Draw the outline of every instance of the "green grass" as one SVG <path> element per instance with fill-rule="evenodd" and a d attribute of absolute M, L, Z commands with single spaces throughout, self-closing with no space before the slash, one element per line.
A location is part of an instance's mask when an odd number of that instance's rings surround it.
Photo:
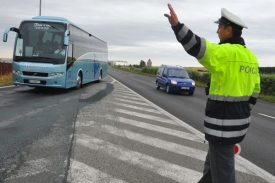
<path fill-rule="evenodd" d="M 259 95 L 259 99 L 266 101 L 270 101 L 269 102 L 275 103 L 275 96 L 269 96 L 261 94 Z"/>
<path fill-rule="evenodd" d="M 13 85 L 12 74 L 13 73 L 9 73 L 9 74 L 1 76 L 0 77 L 0 88 L 2 86 L 6 86 Z"/>

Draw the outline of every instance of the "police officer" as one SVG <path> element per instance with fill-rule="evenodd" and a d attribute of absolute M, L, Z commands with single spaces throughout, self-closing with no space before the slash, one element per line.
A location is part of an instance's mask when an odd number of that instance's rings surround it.
<path fill-rule="evenodd" d="M 242 29 L 247 27 L 240 18 L 222 7 L 221 12 L 221 18 L 216 21 L 218 25 L 217 33 L 220 40 L 219 44 L 210 43 L 207 39 L 200 37 L 195 34 L 184 24 L 180 23 L 175 12 L 170 4 L 167 4 L 171 14 L 164 14 L 168 19 L 176 36 L 177 40 L 181 43 L 187 53 L 196 58 L 211 74 L 211 80 L 208 98 L 205 111 L 204 127 L 205 137 L 208 142 L 209 147 L 204 166 L 203 175 L 199 183 L 236 183 L 234 161 L 234 145 L 241 142 L 244 138 L 250 123 L 250 111 L 256 103 L 258 95 L 260 92 L 260 79 L 258 69 L 258 62 L 256 57 L 245 45 L 244 39 L 241 37 Z"/>

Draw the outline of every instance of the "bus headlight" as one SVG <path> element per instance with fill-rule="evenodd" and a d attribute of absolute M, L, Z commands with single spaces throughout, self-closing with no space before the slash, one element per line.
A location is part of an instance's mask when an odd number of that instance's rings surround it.
<path fill-rule="evenodd" d="M 173 80 L 171 80 L 171 84 L 176 85 L 177 85 L 177 81 Z"/>
<path fill-rule="evenodd" d="M 21 75 L 21 71 L 15 70 L 13 68 L 12 72 L 15 74 Z"/>
<path fill-rule="evenodd" d="M 63 76 L 64 73 L 62 72 L 53 72 L 55 73 L 51 73 L 50 76 L 53 77 L 59 77 Z"/>

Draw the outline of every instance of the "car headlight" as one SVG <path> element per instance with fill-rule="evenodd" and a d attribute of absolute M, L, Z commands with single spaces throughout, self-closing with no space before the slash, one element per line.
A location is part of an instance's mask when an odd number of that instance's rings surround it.
<path fill-rule="evenodd" d="M 55 73 L 51 73 L 50 76 L 54 77 L 58 77 L 63 76 L 64 73 L 62 72 L 53 72 Z"/>
<path fill-rule="evenodd" d="M 192 82 L 192 86 L 195 86 L 195 82 L 193 80 Z"/>
<path fill-rule="evenodd" d="M 21 75 L 21 71 L 16 70 L 12 70 L 13 73 L 16 74 Z"/>
<path fill-rule="evenodd" d="M 177 85 L 177 81 L 173 80 L 171 80 L 171 84 L 176 85 Z"/>

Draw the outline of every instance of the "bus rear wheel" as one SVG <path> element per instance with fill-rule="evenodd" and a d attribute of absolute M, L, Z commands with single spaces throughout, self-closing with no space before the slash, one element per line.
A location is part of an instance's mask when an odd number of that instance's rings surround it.
<path fill-rule="evenodd" d="M 77 77 L 77 83 L 75 89 L 79 89 L 81 87 L 82 83 L 82 77 L 80 73 L 79 73 Z"/>

